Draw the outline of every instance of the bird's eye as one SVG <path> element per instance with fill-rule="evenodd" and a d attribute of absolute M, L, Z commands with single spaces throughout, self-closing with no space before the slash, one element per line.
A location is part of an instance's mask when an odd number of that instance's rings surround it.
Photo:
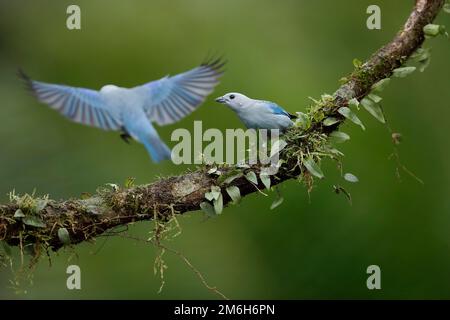
<path fill-rule="evenodd" d="M 230 99 L 234 99 L 235 97 L 235 95 L 230 95 Z"/>

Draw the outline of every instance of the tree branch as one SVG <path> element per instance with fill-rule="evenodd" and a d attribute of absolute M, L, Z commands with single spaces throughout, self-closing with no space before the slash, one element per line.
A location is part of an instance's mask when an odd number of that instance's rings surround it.
<path fill-rule="evenodd" d="M 63 246 L 61 233 L 59 237 L 57 231 L 63 228 L 68 231 L 71 243 L 75 244 L 88 240 L 92 240 L 109 229 L 137 221 L 155 219 L 169 220 L 173 213 L 179 214 L 200 209 L 200 204 L 205 201 L 205 194 L 214 185 L 218 185 L 224 191 L 225 187 L 232 185 L 239 188 L 242 196 L 252 193 L 264 188 L 263 184 L 255 185 L 242 176 L 225 185 L 217 181 L 217 176 L 208 174 L 206 168 L 178 176 L 162 179 L 151 184 L 146 185 L 99 192 L 94 196 L 87 199 L 75 199 L 64 201 L 46 201 L 25 197 L 16 197 L 8 204 L 0 205 L 0 239 L 13 246 L 22 246 L 26 244 L 32 244 L 37 248 L 41 246 L 57 250 Z M 322 121 L 315 121 L 307 131 L 308 136 L 315 134 L 325 136 L 336 130 L 344 118 L 336 111 L 341 107 L 347 106 L 350 99 L 354 98 L 361 99 L 369 93 L 373 84 L 391 75 L 394 69 L 400 67 L 424 41 L 423 27 L 432 22 L 444 4 L 444 0 L 417 0 L 414 8 L 403 28 L 392 41 L 381 48 L 366 62 L 348 77 L 348 81 L 335 92 L 332 103 L 320 108 L 324 115 L 336 117 L 340 121 L 333 126 L 323 126 Z M 271 183 L 274 185 L 302 174 L 308 178 L 308 174 L 299 160 L 284 153 L 281 158 L 285 161 L 277 174 L 271 177 Z M 313 147 L 307 139 L 296 137 L 287 141 L 290 145 L 300 149 Z M 39 218 L 37 224 L 24 221 L 24 217 L 19 217 L 21 213 L 30 214 Z M 233 167 L 228 166 L 220 169 L 225 174 L 233 170 Z M 225 205 L 232 199 L 223 191 Z M 247 170 L 260 171 L 260 167 L 256 165 Z M 40 203 L 42 207 L 36 210 Z"/>

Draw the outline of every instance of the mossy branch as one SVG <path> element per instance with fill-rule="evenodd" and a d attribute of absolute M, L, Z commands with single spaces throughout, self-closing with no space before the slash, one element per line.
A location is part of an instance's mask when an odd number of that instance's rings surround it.
<path fill-rule="evenodd" d="M 265 188 L 260 179 L 256 185 L 242 175 L 228 183 L 219 182 L 217 176 L 208 173 L 206 168 L 179 176 L 162 179 L 151 184 L 140 186 L 99 191 L 96 195 L 86 199 L 76 199 L 61 201 L 12 196 L 12 203 L 0 205 L 0 239 L 13 246 L 33 245 L 37 251 L 42 246 L 56 250 L 62 247 L 67 233 L 71 244 L 92 240 L 111 228 L 137 221 L 154 219 L 155 215 L 161 220 L 169 220 L 173 213 L 179 214 L 200 209 L 200 204 L 205 201 L 205 194 L 211 190 L 211 186 L 219 186 L 222 190 L 224 205 L 231 201 L 224 189 L 229 186 L 239 187 L 241 197 Z M 277 175 L 271 177 L 271 185 L 275 185 L 289 179 L 295 178 L 301 175 L 307 180 L 312 178 L 299 158 L 297 154 L 310 154 L 317 147 L 315 141 L 325 138 L 339 126 L 345 118 L 337 109 L 348 106 L 349 101 L 354 98 L 360 100 L 368 94 L 375 83 L 390 76 L 396 68 L 400 67 L 422 44 L 425 38 L 423 27 L 432 22 L 444 4 L 444 0 L 417 0 L 414 8 L 403 28 L 392 41 L 381 48 L 368 60 L 347 77 L 347 82 L 341 86 L 327 102 L 317 104 L 314 112 L 319 112 L 322 116 L 311 123 L 307 130 L 298 135 L 295 127 L 287 134 L 288 152 L 282 152 L 283 163 Z M 333 117 L 338 121 L 329 127 L 322 124 L 323 117 Z M 243 171 L 253 171 L 259 177 L 260 167 L 256 165 Z M 224 166 L 221 170 L 223 175 L 236 169 L 230 166 Z M 38 220 L 26 223 L 23 218 L 31 215 Z"/>

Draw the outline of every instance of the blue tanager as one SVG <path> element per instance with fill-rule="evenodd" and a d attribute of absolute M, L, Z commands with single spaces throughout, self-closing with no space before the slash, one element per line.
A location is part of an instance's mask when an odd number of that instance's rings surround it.
<path fill-rule="evenodd" d="M 240 93 L 228 93 L 216 99 L 217 102 L 225 104 L 235 111 L 241 121 L 245 124 L 247 128 L 254 129 L 277 129 L 281 131 L 284 131 L 295 123 L 291 120 L 298 117 L 289 113 L 276 103 L 268 101 L 252 99 Z"/>
<path fill-rule="evenodd" d="M 124 88 L 113 85 L 105 85 L 99 91 L 88 89 L 56 84 L 51 84 L 32 80 L 20 70 L 19 75 L 25 80 L 27 86 L 39 101 L 48 105 L 72 121 L 100 128 L 104 130 L 116 130 L 122 132 L 121 137 L 127 142 L 130 137 L 142 143 L 155 162 L 171 158 L 171 153 L 169 148 L 161 139 L 152 124 L 165 125 L 175 123 L 189 114 L 199 106 L 213 90 L 223 72 L 224 63 L 220 58 L 203 63 L 197 67 L 186 72 L 173 76 L 169 76 L 132 88 Z"/>

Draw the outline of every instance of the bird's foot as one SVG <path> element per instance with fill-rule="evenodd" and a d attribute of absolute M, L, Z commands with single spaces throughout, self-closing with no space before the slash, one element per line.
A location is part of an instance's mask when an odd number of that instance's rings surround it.
<path fill-rule="evenodd" d="M 120 134 L 120 138 L 128 144 L 130 144 L 130 142 L 131 136 L 127 133 L 125 132 Z"/>

